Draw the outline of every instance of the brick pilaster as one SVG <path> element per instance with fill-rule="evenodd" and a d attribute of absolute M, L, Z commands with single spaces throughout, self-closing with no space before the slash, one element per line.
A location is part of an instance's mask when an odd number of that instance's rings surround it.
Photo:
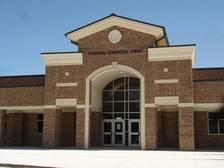
<path fill-rule="evenodd" d="M 5 129 L 4 131 L 5 127 L 5 119 L 6 115 L 5 117 L 6 113 L 6 112 L 2 110 L 2 112 L 0 109 L 0 146 L 6 145 L 5 144 L 5 140 L 4 133 Z"/>
<path fill-rule="evenodd" d="M 85 109 L 77 109 L 76 114 L 76 147 L 83 148 L 84 148 L 84 144 L 85 132 Z"/>
<path fill-rule="evenodd" d="M 56 109 L 45 109 L 44 112 L 44 122 L 43 139 L 43 146 L 46 147 L 58 147 L 60 144 L 60 110 Z"/>
<path fill-rule="evenodd" d="M 194 138 L 194 117 L 193 108 L 191 107 L 179 107 L 179 146 L 180 150 L 193 150 L 195 149 Z"/>
<path fill-rule="evenodd" d="M 145 145 L 146 149 L 156 149 L 158 145 L 158 137 L 157 124 L 158 120 L 156 108 L 150 107 L 151 108 L 146 108 L 145 111 L 145 139 L 146 137 L 145 141 Z"/>

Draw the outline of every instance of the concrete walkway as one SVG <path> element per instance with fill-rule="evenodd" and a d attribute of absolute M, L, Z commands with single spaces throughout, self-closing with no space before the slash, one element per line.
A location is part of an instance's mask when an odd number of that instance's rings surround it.
<path fill-rule="evenodd" d="M 73 167 L 82 168 L 148 168 L 150 167 L 155 168 L 161 167 L 180 168 L 224 168 L 224 152 L 193 152 L 171 151 L 152 151 L 130 150 L 69 150 L 71 149 L 65 150 L 59 149 L 54 150 L 40 149 L 0 149 L 0 167 L 13 167 L 6 164 L 19 165 L 27 165 L 49 167 L 68 167 L 75 168 Z"/>

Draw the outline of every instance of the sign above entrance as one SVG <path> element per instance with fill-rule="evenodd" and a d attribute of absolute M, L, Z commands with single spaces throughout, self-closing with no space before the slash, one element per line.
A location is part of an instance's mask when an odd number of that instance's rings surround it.
<path fill-rule="evenodd" d="M 114 50 L 100 51 L 94 51 L 88 52 L 88 55 L 100 55 L 115 54 L 121 54 L 136 53 L 142 53 L 143 51 L 143 49 L 133 49 L 127 50 L 121 49 L 123 50 Z"/>

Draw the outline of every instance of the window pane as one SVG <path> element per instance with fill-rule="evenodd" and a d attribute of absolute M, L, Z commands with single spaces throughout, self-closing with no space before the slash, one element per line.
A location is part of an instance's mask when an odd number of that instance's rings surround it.
<path fill-rule="evenodd" d="M 219 129 L 220 133 L 224 133 L 224 120 L 219 120 L 219 127 L 220 131 Z"/>
<path fill-rule="evenodd" d="M 103 101 L 112 101 L 113 99 L 113 91 L 103 91 Z"/>
<path fill-rule="evenodd" d="M 224 119 L 224 112 L 219 112 L 219 119 Z"/>
<path fill-rule="evenodd" d="M 111 144 L 112 142 L 112 135 L 104 135 L 104 144 Z"/>
<path fill-rule="evenodd" d="M 139 135 L 131 135 L 131 144 L 139 144 Z"/>
<path fill-rule="evenodd" d="M 103 113 L 102 116 L 103 119 L 113 119 L 113 114 L 111 113 Z"/>
<path fill-rule="evenodd" d="M 140 92 L 138 91 L 129 91 L 129 100 L 140 100 Z"/>
<path fill-rule="evenodd" d="M 109 83 L 104 89 L 105 90 L 112 90 L 113 88 L 113 81 Z"/>
<path fill-rule="evenodd" d="M 138 134 L 139 130 L 139 122 L 131 122 L 131 132 L 137 132 Z"/>
<path fill-rule="evenodd" d="M 129 113 L 129 118 L 132 119 L 140 119 L 140 113 Z"/>
<path fill-rule="evenodd" d="M 129 102 L 129 112 L 140 112 L 140 103 L 138 102 Z"/>
<path fill-rule="evenodd" d="M 209 119 L 218 119 L 219 117 L 219 113 L 217 112 L 209 112 Z"/>
<path fill-rule="evenodd" d="M 114 112 L 124 112 L 124 102 L 114 102 Z"/>
<path fill-rule="evenodd" d="M 112 132 L 112 123 L 110 122 L 104 122 L 104 132 Z"/>
<path fill-rule="evenodd" d="M 214 133 L 218 133 L 218 120 L 209 120 L 209 133 L 212 133 L 210 134 Z"/>
<path fill-rule="evenodd" d="M 125 101 L 128 101 L 129 100 L 128 96 L 129 98 L 129 92 L 127 91 L 125 91 Z"/>
<path fill-rule="evenodd" d="M 103 102 L 103 112 L 113 112 L 113 106 L 111 105 L 114 105 L 110 102 Z"/>
<path fill-rule="evenodd" d="M 114 101 L 124 101 L 124 91 L 115 91 L 114 94 Z"/>
<path fill-rule="evenodd" d="M 114 81 L 114 88 L 115 92 L 117 90 L 124 90 L 124 78 L 120 78 L 115 80 Z"/>
<path fill-rule="evenodd" d="M 43 114 L 38 114 L 38 120 L 43 120 Z"/>
<path fill-rule="evenodd" d="M 129 89 L 140 89 L 140 80 L 136 78 L 129 78 Z"/>

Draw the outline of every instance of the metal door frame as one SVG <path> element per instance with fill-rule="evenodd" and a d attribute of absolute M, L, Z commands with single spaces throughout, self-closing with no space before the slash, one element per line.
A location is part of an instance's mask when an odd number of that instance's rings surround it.
<path fill-rule="evenodd" d="M 113 138 L 113 146 L 125 146 L 125 120 L 123 119 L 113 119 L 113 133 L 112 138 L 113 136 L 112 140 Z M 115 129 L 115 123 L 118 123 L 116 122 L 121 122 L 122 124 L 123 129 L 122 127 L 123 132 L 122 130 L 122 132 L 117 132 L 116 134 Z M 123 140 L 122 144 L 115 144 L 115 136 L 118 135 L 122 135 L 122 142 Z"/>
<path fill-rule="evenodd" d="M 103 119 L 102 122 L 102 145 L 105 146 L 109 146 L 113 147 L 114 145 L 114 147 L 119 146 L 125 146 L 125 120 L 123 119 Z M 115 133 L 115 123 L 118 122 L 122 122 L 123 131 L 121 132 L 119 132 Z M 104 129 L 104 123 L 106 122 L 110 122 L 111 124 L 111 133 L 107 132 L 105 134 Z M 121 144 L 115 144 L 115 134 L 118 135 L 122 135 L 123 139 L 122 138 L 123 143 Z M 111 144 L 104 144 L 104 135 L 111 135 Z"/>
<path fill-rule="evenodd" d="M 141 141 L 140 136 L 141 138 L 140 133 L 140 119 L 129 119 L 128 124 L 128 131 L 129 129 L 128 134 L 128 146 L 131 147 L 140 147 L 140 143 Z M 139 132 L 138 133 L 136 132 L 131 132 L 131 123 L 133 122 L 138 122 L 139 124 Z M 139 144 L 132 144 L 131 141 L 131 135 L 138 135 L 139 137 Z"/>

